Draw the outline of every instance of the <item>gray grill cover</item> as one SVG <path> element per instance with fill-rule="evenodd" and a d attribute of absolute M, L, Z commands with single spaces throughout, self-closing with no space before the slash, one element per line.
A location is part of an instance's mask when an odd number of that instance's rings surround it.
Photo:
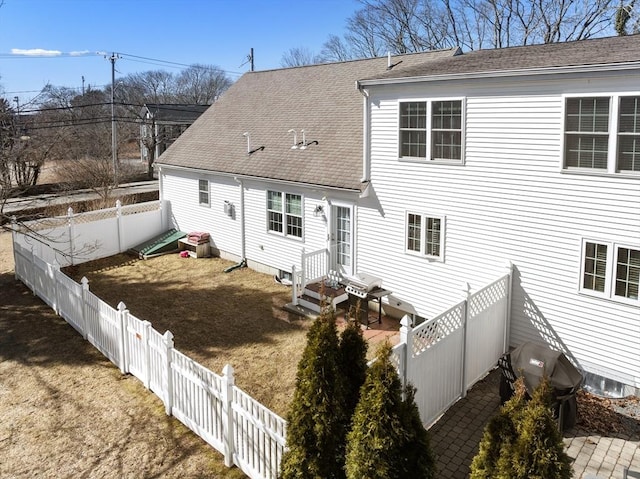
<path fill-rule="evenodd" d="M 517 376 L 523 376 L 527 391 L 530 395 L 540 382 L 545 373 L 549 378 L 552 386 L 559 394 L 566 394 L 579 386 L 583 378 L 581 374 L 569 361 L 563 353 L 551 350 L 544 344 L 533 342 L 523 344 L 511 352 L 510 356 L 512 369 Z"/>

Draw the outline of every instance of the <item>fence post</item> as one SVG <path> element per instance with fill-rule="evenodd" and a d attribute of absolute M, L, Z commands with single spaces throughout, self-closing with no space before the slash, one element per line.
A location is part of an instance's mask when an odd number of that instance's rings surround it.
<path fill-rule="evenodd" d="M 74 265 L 74 244 L 73 240 L 74 234 L 73 209 L 70 206 L 67 211 L 68 220 L 69 242 L 69 253 L 71 265 Z"/>
<path fill-rule="evenodd" d="M 401 369 L 400 374 L 403 388 L 406 386 L 409 380 L 409 362 L 413 348 L 412 322 L 411 318 L 407 315 L 404 315 L 400 322 L 401 326 L 400 331 L 400 344 L 404 344 L 401 360 Z"/>
<path fill-rule="evenodd" d="M 302 248 L 301 253 L 301 267 L 300 274 L 300 287 L 303 292 L 306 285 L 306 280 L 305 276 L 307 272 L 306 269 L 306 261 L 305 248 Z"/>
<path fill-rule="evenodd" d="M 118 245 L 118 253 L 123 252 L 123 242 L 122 213 L 121 208 L 123 207 L 119 198 L 116 202 L 116 219 L 117 223 Z"/>
<path fill-rule="evenodd" d="M 146 389 L 150 389 L 150 380 L 151 372 L 150 374 L 151 367 L 150 363 L 149 340 L 149 332 L 151 328 L 151 323 L 146 320 L 142 322 L 143 329 L 144 361 L 144 369 L 145 377 L 143 382 Z"/>
<path fill-rule="evenodd" d="M 60 266 L 57 260 L 55 258 L 52 265 L 51 264 L 52 277 L 54 289 L 54 310 L 57 315 L 60 315 L 60 289 L 58 286 L 58 274 L 60 271 Z"/>
<path fill-rule="evenodd" d="M 463 302 L 462 313 L 462 329 L 463 333 L 462 344 L 462 373 L 461 398 L 466 397 L 467 391 L 467 328 L 469 305 L 471 287 L 470 287 L 469 283 L 465 283 L 464 286 L 463 291 L 465 298 Z"/>
<path fill-rule="evenodd" d="M 86 294 L 89 290 L 89 281 L 84 275 L 81 281 L 82 289 L 81 302 L 82 300 L 81 317 L 81 324 L 83 337 L 86 341 L 88 338 L 88 330 L 87 309 L 87 303 Z"/>
<path fill-rule="evenodd" d="M 173 349 L 174 347 L 173 335 L 168 329 L 163 336 L 163 343 L 165 351 L 165 391 L 164 398 L 166 415 L 171 416 L 172 412 L 173 391 L 172 368 Z"/>
<path fill-rule="evenodd" d="M 126 306 L 122 301 L 117 305 L 118 315 L 118 325 L 119 331 L 118 338 L 119 360 L 119 366 L 122 373 L 125 374 L 128 372 L 128 358 L 126 352 L 125 340 L 128 324 L 128 316 L 129 312 L 126 308 Z"/>
<path fill-rule="evenodd" d="M 234 442 L 233 438 L 234 434 L 233 413 L 232 404 L 233 400 L 234 372 L 232 365 L 226 364 L 223 369 L 223 388 L 222 392 L 223 400 L 223 411 L 224 459 L 225 465 L 228 467 L 232 467 L 234 462 L 233 460 L 234 452 Z"/>
<path fill-rule="evenodd" d="M 510 341 L 510 325 L 511 321 L 512 299 L 512 287 L 514 266 L 512 262 L 508 261 L 506 266 L 508 270 L 506 282 L 506 302 L 505 315 L 504 338 L 503 349 L 502 354 L 506 353 L 509 349 Z"/>
<path fill-rule="evenodd" d="M 296 267 L 294 264 L 292 267 L 292 304 L 295 306 L 299 305 L 298 304 L 298 297 L 297 274 Z"/>

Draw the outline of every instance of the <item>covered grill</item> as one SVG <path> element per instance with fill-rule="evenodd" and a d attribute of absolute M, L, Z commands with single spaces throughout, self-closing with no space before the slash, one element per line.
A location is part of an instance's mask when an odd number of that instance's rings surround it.
<path fill-rule="evenodd" d="M 577 414 L 577 405 L 575 395 L 583 379 L 582 375 L 563 353 L 552 350 L 544 344 L 533 342 L 526 342 L 511 352 L 504 355 L 499 359 L 498 363 L 501 370 L 500 394 L 502 402 L 507 401 L 514 393 L 514 383 L 518 377 L 522 377 L 529 397 L 535 389 L 539 385 L 544 375 L 548 377 L 554 393 L 554 413 L 557 418 L 560 429 L 572 427 L 575 423 Z"/>

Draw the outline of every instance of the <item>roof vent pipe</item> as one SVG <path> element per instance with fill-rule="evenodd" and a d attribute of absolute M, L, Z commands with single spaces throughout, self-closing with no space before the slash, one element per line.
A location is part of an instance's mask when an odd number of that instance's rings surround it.
<path fill-rule="evenodd" d="M 388 62 L 387 69 L 391 69 L 392 68 L 391 59 L 391 54 L 389 50 L 387 54 L 388 58 Z"/>
<path fill-rule="evenodd" d="M 301 129 L 302 137 L 302 144 L 300 147 L 301 150 L 303 150 L 307 148 L 307 146 L 305 134 L 305 130 L 303 129 Z"/>
<path fill-rule="evenodd" d="M 294 134 L 293 145 L 291 148 L 292 149 L 296 149 L 298 148 L 297 137 L 297 133 L 295 129 L 290 129 L 289 128 L 288 133 L 292 133 Z"/>
<path fill-rule="evenodd" d="M 247 141 L 247 152 L 248 156 L 251 152 L 250 145 L 250 134 L 247 132 L 246 132 L 242 134 L 244 135 L 242 136 L 246 137 Z"/>

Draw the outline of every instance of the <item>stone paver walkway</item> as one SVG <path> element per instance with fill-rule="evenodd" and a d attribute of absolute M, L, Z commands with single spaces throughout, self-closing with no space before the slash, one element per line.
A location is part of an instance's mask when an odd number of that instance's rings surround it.
<path fill-rule="evenodd" d="M 471 462 L 477 452 L 484 428 L 491 417 L 497 413 L 500 405 L 498 389 L 500 371 L 494 370 L 468 392 L 467 397 L 454 404 L 430 429 L 432 447 L 437 457 L 438 477 L 445 479 L 467 479 Z M 575 479 L 624 479 L 624 468 L 629 468 L 629 479 L 640 477 L 640 437 L 615 434 L 604 436 L 576 427 L 563 433 L 568 455 L 574 460 L 573 466 Z"/>

